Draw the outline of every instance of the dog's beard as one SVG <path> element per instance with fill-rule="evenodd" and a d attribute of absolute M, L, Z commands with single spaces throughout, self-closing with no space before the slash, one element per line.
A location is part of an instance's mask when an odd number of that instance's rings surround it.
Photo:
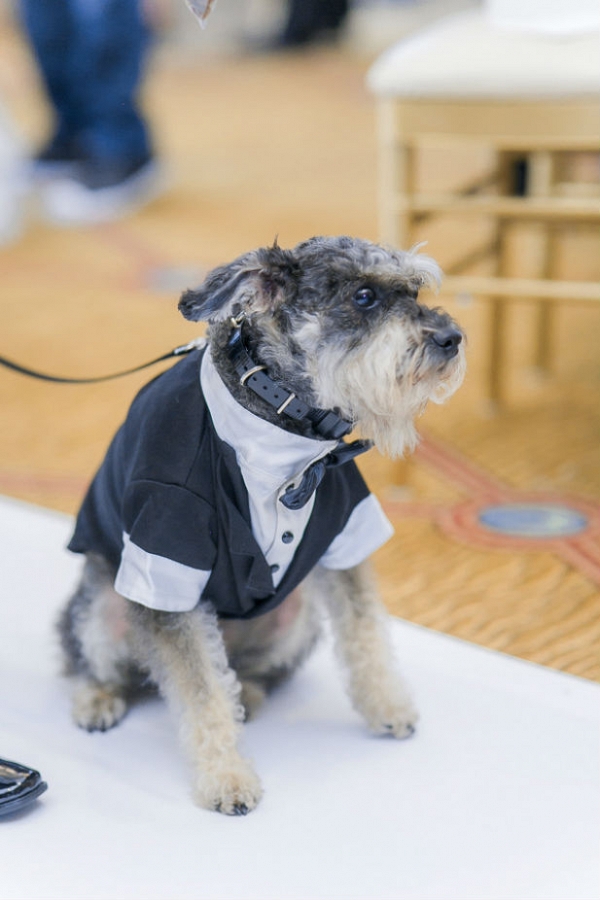
<path fill-rule="evenodd" d="M 444 361 L 425 339 L 421 329 L 399 321 L 389 323 L 358 348 L 350 350 L 344 347 L 321 349 L 315 364 L 317 368 L 314 378 L 319 405 L 325 408 L 336 408 L 359 428 L 363 436 L 370 438 L 383 454 L 396 457 L 414 449 L 418 441 L 414 422 L 423 412 L 428 402 L 442 403 L 456 391 L 464 377 L 465 363 L 462 345 L 454 359 Z"/>

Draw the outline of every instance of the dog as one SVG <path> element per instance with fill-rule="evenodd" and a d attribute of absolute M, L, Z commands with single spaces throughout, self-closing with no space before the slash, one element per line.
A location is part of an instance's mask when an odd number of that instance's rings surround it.
<path fill-rule="evenodd" d="M 60 617 L 59 628 L 67 675 L 73 680 L 73 714 L 76 724 L 90 731 L 108 729 L 119 722 L 138 689 L 154 684 L 178 715 L 180 738 L 193 765 L 194 798 L 200 806 L 231 815 L 245 814 L 257 806 L 262 793 L 260 779 L 236 746 L 244 719 L 254 715 L 268 692 L 288 678 L 311 651 L 321 630 L 323 609 L 327 612 L 352 703 L 372 731 L 402 739 L 413 733 L 418 716 L 395 664 L 386 629 L 386 618 L 367 559 L 391 535 L 392 528 L 361 476 L 353 458 L 373 445 L 393 457 L 415 447 L 415 421 L 429 400 L 441 402 L 458 388 L 464 373 L 464 334 L 446 312 L 422 305 L 419 289 L 439 283 L 440 269 L 431 258 L 348 237 L 314 237 L 287 251 L 277 245 L 252 251 L 210 272 L 199 289 L 185 291 L 178 306 L 187 320 L 208 322 L 206 337 L 191 354 L 145 386 L 134 401 L 85 497 L 69 548 L 86 556 L 81 582 Z M 342 438 L 357 427 L 362 437 L 349 443 Z"/>

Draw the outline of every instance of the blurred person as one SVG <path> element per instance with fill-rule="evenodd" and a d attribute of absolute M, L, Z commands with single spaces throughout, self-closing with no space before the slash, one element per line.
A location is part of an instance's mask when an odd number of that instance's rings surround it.
<path fill-rule="evenodd" d="M 285 16 L 285 20 L 282 30 L 269 44 L 270 49 L 282 49 L 306 46 L 313 43 L 335 40 L 343 28 L 349 9 L 349 0 L 288 0 Z"/>
<path fill-rule="evenodd" d="M 161 188 L 148 128 L 136 100 L 152 33 L 139 0 L 20 0 L 22 22 L 29 37 L 54 114 L 53 132 L 32 162 L 32 176 L 40 191 L 42 211 L 48 219 L 58 224 L 77 224 L 108 220 L 119 217 L 151 199 Z"/>

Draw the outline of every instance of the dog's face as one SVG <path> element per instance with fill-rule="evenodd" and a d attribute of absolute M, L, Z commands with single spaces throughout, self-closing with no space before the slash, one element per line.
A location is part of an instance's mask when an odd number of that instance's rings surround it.
<path fill-rule="evenodd" d="M 254 355 L 272 373 L 312 405 L 335 409 L 358 426 L 365 437 L 371 438 L 382 452 L 397 456 L 417 441 L 413 422 L 429 400 L 441 402 L 458 388 L 464 373 L 462 331 L 443 310 L 428 308 L 418 301 L 420 288 L 439 284 L 440 272 L 434 260 L 416 253 L 391 250 L 360 239 L 315 237 L 288 251 L 275 247 L 256 250 L 212 271 L 198 290 L 185 292 L 179 306 L 185 318 L 210 322 L 209 340 L 224 340 L 229 326 L 224 325 L 231 317 L 244 315 Z"/>

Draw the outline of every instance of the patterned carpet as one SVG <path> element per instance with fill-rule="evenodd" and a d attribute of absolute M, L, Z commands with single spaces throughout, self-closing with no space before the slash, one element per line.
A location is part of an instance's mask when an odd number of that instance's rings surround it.
<path fill-rule="evenodd" d="M 54 373 L 77 376 L 112 372 L 152 358 L 196 336 L 175 310 L 179 291 L 199 281 L 206 270 L 255 246 L 270 243 L 277 233 L 284 247 L 315 233 L 347 233 L 377 239 L 374 113 L 363 83 L 367 62 L 340 51 L 322 49 L 290 57 L 181 59 L 165 51 L 158 54 L 144 93 L 161 157 L 170 171 L 170 187 L 163 197 L 133 217 L 111 225 L 67 231 L 53 230 L 32 215 L 21 239 L 0 249 L 1 354 Z M 510 369 L 504 409 L 491 418 L 483 401 L 489 311 L 484 301 L 439 299 L 463 323 L 469 337 L 469 372 L 464 386 L 447 406 L 427 410 L 422 423 L 423 442 L 408 464 L 385 461 L 372 451 L 361 464 L 396 528 L 396 535 L 374 560 L 387 605 L 398 616 L 495 649 L 588 678 L 600 679 L 600 309 L 558 309 L 552 378 L 541 380 L 530 368 L 532 317 L 527 302 L 513 304 L 509 324 Z M 0 446 L 0 493 L 74 513 L 86 485 L 136 390 L 149 375 L 88 387 L 46 386 L 5 371 L 0 372 L 3 436 Z M 32 62 L 13 24 L 0 28 L 0 95 L 27 140 L 35 145 L 45 133 L 48 117 Z M 575 229 L 565 237 L 565 263 L 585 278 L 598 278 L 597 244 Z M 430 234 L 429 252 L 444 263 L 452 249 L 452 228 Z"/>

